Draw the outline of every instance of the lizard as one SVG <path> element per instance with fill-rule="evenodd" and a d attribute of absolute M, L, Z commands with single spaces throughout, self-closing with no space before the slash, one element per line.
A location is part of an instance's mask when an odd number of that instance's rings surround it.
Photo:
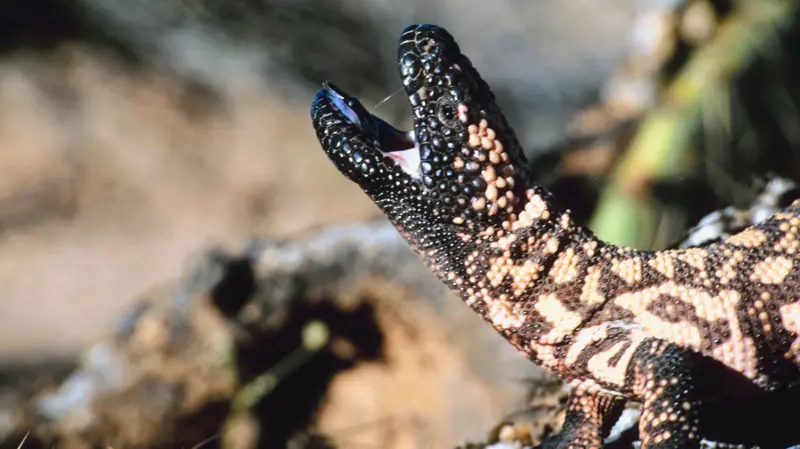
<path fill-rule="evenodd" d="M 319 144 L 336 168 L 371 198 L 436 276 L 528 359 L 559 376 L 570 388 L 563 428 L 542 442 L 542 447 L 599 448 L 628 401 L 642 403 L 638 429 L 643 449 L 696 448 L 700 446 L 704 406 L 722 398 L 745 398 L 764 392 L 791 389 L 800 381 L 800 237 L 800 201 L 795 201 L 764 220 L 722 240 L 693 247 L 653 251 L 619 246 L 603 241 L 583 225 L 547 189 L 533 181 L 522 147 L 490 88 L 448 31 L 434 24 L 414 24 L 402 30 L 398 47 L 398 68 L 413 117 L 413 130 L 401 131 L 366 110 L 358 100 L 326 80 L 312 102 L 310 116 Z"/>

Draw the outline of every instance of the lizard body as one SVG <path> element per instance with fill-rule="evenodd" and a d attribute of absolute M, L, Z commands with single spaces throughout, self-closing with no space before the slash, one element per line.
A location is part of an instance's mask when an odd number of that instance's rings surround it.
<path fill-rule="evenodd" d="M 310 114 L 321 145 L 336 167 L 371 197 L 439 278 L 528 358 L 559 375 L 572 386 L 564 429 L 543 443 L 547 447 L 598 448 L 628 399 L 642 402 L 640 432 L 643 448 L 698 447 L 701 436 L 701 407 L 722 396 L 745 396 L 792 386 L 800 380 L 800 201 L 755 225 L 718 243 L 656 252 L 614 246 L 598 239 L 591 231 L 575 223 L 570 214 L 544 188 L 531 182 L 524 152 L 486 84 L 448 32 L 436 25 L 411 25 L 401 34 L 398 57 L 401 76 L 413 112 L 414 130 L 404 134 L 367 112 L 359 102 L 329 83 L 316 97 Z"/>

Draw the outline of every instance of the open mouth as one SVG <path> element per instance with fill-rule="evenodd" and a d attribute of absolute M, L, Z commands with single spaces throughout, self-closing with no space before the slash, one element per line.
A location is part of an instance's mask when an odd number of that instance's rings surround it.
<path fill-rule="evenodd" d="M 398 47 L 398 68 L 414 124 L 413 131 L 399 130 L 367 111 L 360 102 L 330 83 L 325 83 L 314 99 L 310 112 L 313 126 L 323 150 L 341 173 L 359 186 L 404 229 L 429 219 L 439 224 L 470 230 L 503 230 L 518 219 L 528 201 L 528 164 L 521 147 L 499 108 L 490 89 L 447 31 L 434 25 L 422 24 L 407 27 L 401 35 Z M 543 213 L 534 208 L 528 215 L 540 217 Z"/>
<path fill-rule="evenodd" d="M 351 97 L 333 84 L 326 81 L 320 94 L 324 96 L 335 111 L 349 123 L 350 131 L 360 133 L 366 138 L 374 142 L 374 147 L 384 156 L 389 158 L 407 174 L 414 179 L 418 179 L 420 175 L 420 150 L 413 131 L 402 131 L 397 129 L 383 120 L 369 113 L 355 98 Z"/>

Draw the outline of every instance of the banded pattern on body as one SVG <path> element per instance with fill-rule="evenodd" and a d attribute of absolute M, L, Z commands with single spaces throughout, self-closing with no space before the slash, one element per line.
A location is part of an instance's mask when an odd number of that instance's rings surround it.
<path fill-rule="evenodd" d="M 723 389 L 732 382 L 744 382 L 758 390 L 782 389 L 800 380 L 800 296 L 798 242 L 800 203 L 795 203 L 761 223 L 720 241 L 697 247 L 656 252 L 617 247 L 598 240 L 590 231 L 578 225 L 550 193 L 530 180 L 528 164 L 519 143 L 495 101 L 494 95 L 450 34 L 438 26 L 422 24 L 408 27 L 400 37 L 398 64 L 414 119 L 414 130 L 403 133 L 367 112 L 358 101 L 329 83 L 316 97 L 311 109 L 312 122 L 323 149 L 339 170 L 367 193 L 438 276 L 515 347 L 574 386 L 563 431 L 545 442 L 546 447 L 600 447 L 608 425 L 621 410 L 619 405 L 629 399 L 643 402 L 643 411 L 639 427 L 644 448 L 698 447 L 701 436 L 703 404 L 713 396 L 743 394 L 737 389 Z M 715 375 L 726 382 L 708 382 Z"/>

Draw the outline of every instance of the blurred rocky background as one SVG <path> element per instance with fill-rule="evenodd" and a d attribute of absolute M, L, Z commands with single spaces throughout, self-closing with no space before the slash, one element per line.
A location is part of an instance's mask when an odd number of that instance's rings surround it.
<path fill-rule="evenodd" d="M 660 248 L 672 244 L 705 213 L 729 205 L 747 205 L 769 172 L 797 180 L 800 161 L 797 1 L 655 0 L 420 1 L 354 0 L 5 0 L 0 5 L 0 446 L 27 447 L 328 447 L 442 448 L 486 438 L 535 441 L 556 427 L 561 389 L 494 335 L 429 276 L 362 193 L 339 174 L 320 151 L 309 122 L 308 106 L 321 81 L 329 78 L 392 123 L 407 128 L 410 120 L 394 62 L 398 32 L 412 22 L 434 22 L 449 29 L 488 81 L 528 149 L 535 174 L 600 235 L 618 243 Z M 499 424 L 520 414 L 535 424 L 519 435 Z"/>

